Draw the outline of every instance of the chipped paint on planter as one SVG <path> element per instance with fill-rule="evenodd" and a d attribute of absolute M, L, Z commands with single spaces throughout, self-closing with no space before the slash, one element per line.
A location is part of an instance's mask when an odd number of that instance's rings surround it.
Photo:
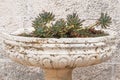
<path fill-rule="evenodd" d="M 116 45 L 115 44 L 115 36 L 114 32 L 107 31 L 111 34 L 109 36 L 90 38 L 62 38 L 58 39 L 54 38 L 42 38 L 24 37 L 19 36 L 3 33 L 4 37 L 4 48 L 6 52 L 7 55 L 13 60 L 19 63 L 26 65 L 40 67 L 50 69 L 58 69 L 71 68 L 87 66 L 97 64 L 105 61 L 111 57 L 114 49 Z"/>

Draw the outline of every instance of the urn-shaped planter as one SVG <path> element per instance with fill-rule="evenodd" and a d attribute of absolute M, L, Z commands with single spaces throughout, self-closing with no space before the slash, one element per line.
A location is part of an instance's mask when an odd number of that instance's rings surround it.
<path fill-rule="evenodd" d="M 4 39 L 3 41 L 4 45 L 4 49 L 9 58 L 13 59 L 12 60 L 22 64 L 30 66 L 41 67 L 45 72 L 45 80 L 72 80 L 72 70 L 77 67 L 82 67 L 89 66 L 93 65 L 98 64 L 107 60 L 111 57 L 116 45 L 115 44 L 115 39 L 116 41 L 115 35 L 113 31 L 106 31 L 110 34 L 108 36 L 89 38 L 58 38 L 60 39 L 54 38 L 40 38 L 28 37 L 24 37 L 3 33 L 3 37 Z"/>

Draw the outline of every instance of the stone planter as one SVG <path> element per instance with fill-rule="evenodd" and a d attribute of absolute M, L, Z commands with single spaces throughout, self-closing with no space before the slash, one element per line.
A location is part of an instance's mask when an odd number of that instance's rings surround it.
<path fill-rule="evenodd" d="M 110 35 L 109 36 L 90 38 L 62 38 L 58 39 L 54 38 L 41 38 L 27 37 L 23 37 L 9 34 L 3 33 L 3 46 L 5 51 L 9 58 L 13 59 L 12 60 L 22 64 L 25 65 L 31 66 L 40 67 L 45 71 L 45 80 L 72 80 L 72 70 L 77 67 L 82 67 L 89 66 L 93 65 L 98 64 L 107 60 L 111 57 L 116 45 L 115 44 L 115 40 L 116 40 L 114 32 L 108 31 Z"/>

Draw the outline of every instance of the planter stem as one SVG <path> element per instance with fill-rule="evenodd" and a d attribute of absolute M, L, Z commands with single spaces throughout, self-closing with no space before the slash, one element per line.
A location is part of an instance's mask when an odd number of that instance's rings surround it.
<path fill-rule="evenodd" d="M 45 80 L 72 80 L 72 70 L 74 69 L 44 69 L 45 73 Z"/>

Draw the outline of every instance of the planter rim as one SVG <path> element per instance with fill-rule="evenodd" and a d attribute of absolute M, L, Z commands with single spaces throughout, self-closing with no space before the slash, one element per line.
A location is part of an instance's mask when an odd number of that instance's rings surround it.
<path fill-rule="evenodd" d="M 116 37 L 117 33 L 115 31 L 109 30 L 104 30 L 105 32 L 109 34 L 110 35 L 105 36 L 95 37 L 79 38 L 45 38 L 31 37 L 18 36 L 16 35 L 10 34 L 3 32 L 2 33 L 3 36 L 2 37 L 7 40 L 15 41 L 20 42 L 29 42 L 27 43 L 31 42 L 33 43 L 36 42 L 34 43 L 38 42 L 36 43 L 49 44 L 55 44 L 53 43 L 57 44 L 55 43 L 60 44 L 64 44 L 62 43 L 67 44 L 72 44 L 83 43 L 87 43 L 85 42 L 89 43 L 93 42 L 92 43 L 102 42 L 110 39 L 116 39 Z"/>

